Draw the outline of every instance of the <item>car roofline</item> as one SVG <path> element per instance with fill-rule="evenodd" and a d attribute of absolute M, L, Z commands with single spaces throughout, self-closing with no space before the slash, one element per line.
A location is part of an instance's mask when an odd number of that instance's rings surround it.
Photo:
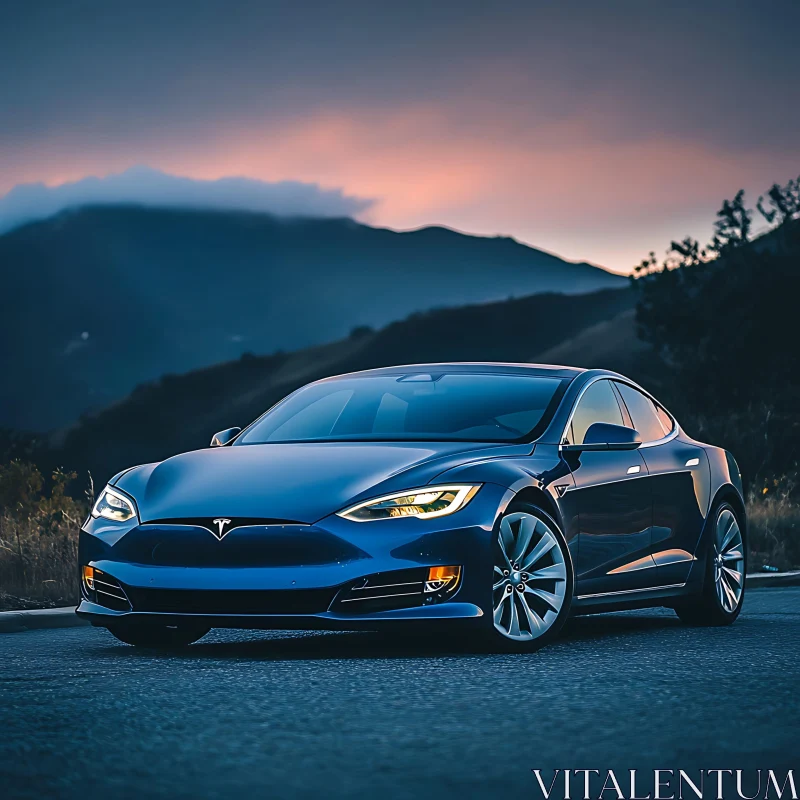
<path fill-rule="evenodd" d="M 362 376 L 384 376 L 414 372 L 444 372 L 449 371 L 484 374 L 508 374 L 509 369 L 519 374 L 529 373 L 543 377 L 548 376 L 573 379 L 586 372 L 587 369 L 569 366 L 519 362 L 433 362 L 395 365 L 355 371 L 333 375 L 314 381 L 315 383 Z"/>

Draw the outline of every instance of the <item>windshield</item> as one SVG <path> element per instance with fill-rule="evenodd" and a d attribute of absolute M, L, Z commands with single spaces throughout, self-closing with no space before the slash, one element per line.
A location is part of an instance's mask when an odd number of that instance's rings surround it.
<path fill-rule="evenodd" d="M 523 441 L 540 435 L 553 413 L 564 388 L 562 379 L 530 375 L 442 373 L 352 377 L 314 383 L 295 392 L 250 426 L 236 441 L 236 445 L 277 442 L 330 441 L 473 441 L 506 442 Z"/>

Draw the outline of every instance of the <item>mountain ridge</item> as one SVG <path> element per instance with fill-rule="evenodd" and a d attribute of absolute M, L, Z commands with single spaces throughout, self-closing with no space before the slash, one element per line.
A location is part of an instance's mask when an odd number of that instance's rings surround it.
<path fill-rule="evenodd" d="M 83 207 L 24 225 L 0 237 L 0 340 L 11 343 L 0 355 L 0 365 L 7 380 L 0 390 L 0 425 L 38 430 L 65 426 L 86 412 L 104 407 L 146 381 L 238 358 L 243 354 L 295 350 L 343 338 L 355 327 L 378 328 L 411 314 L 439 307 L 456 307 L 545 292 L 576 294 L 627 285 L 627 279 L 584 262 L 569 262 L 506 237 L 479 237 L 435 225 L 406 233 L 368 226 L 348 218 L 277 217 L 259 212 L 196 210 L 115 205 Z M 54 388 L 59 392 L 59 403 L 51 402 Z"/>
<path fill-rule="evenodd" d="M 614 352 L 603 353 L 600 361 L 584 356 L 583 333 L 600 324 L 627 332 L 636 295 L 631 287 L 578 295 L 540 294 L 513 300 L 418 313 L 376 331 L 362 330 L 335 342 L 292 352 L 260 356 L 251 355 L 179 375 L 172 375 L 138 386 L 129 396 L 59 432 L 50 439 L 52 463 L 90 471 L 98 482 L 133 464 L 162 460 L 179 452 L 207 446 L 213 432 L 236 425 L 246 425 L 287 394 L 308 382 L 333 375 L 397 364 L 484 361 L 528 363 L 542 361 L 541 355 L 559 346 L 573 366 L 602 366 L 639 374 L 640 344 L 622 335 Z M 573 349 L 565 349 L 561 343 L 575 341 Z"/>

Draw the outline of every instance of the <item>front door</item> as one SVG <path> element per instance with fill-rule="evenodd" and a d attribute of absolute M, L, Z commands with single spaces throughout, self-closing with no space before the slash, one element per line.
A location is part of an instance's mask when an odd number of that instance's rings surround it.
<path fill-rule="evenodd" d="M 666 586 L 684 583 L 689 575 L 704 522 L 704 515 L 708 502 L 707 491 L 709 466 L 706 455 L 701 447 L 675 436 L 677 426 L 668 413 L 649 397 L 630 385 L 619 382 L 616 385 L 633 425 L 642 437 L 644 444 L 639 450 L 647 467 L 653 503 L 653 527 L 652 554 L 657 566 L 658 585 Z"/>
<path fill-rule="evenodd" d="M 579 521 L 577 571 L 577 595 L 582 596 L 638 589 L 653 585 L 655 565 L 650 556 L 651 542 L 652 504 L 645 461 L 637 450 L 627 451 L 588 451 L 563 454 L 576 483 L 568 492 L 577 506 Z M 601 422 L 622 425 L 624 421 L 617 397 L 609 380 L 600 380 L 590 385 L 579 401 L 565 438 L 567 443 L 581 443 L 590 424 Z"/>

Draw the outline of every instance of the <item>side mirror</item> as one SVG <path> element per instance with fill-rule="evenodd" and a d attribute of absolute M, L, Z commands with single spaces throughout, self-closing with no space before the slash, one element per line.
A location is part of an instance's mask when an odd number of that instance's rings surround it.
<path fill-rule="evenodd" d="M 234 427 L 216 433 L 212 438 L 210 445 L 212 447 L 218 447 L 227 445 L 243 430 L 239 427 Z"/>
<path fill-rule="evenodd" d="M 619 425 L 598 422 L 591 425 L 586 432 L 583 444 L 566 444 L 561 447 L 562 451 L 569 452 L 608 450 L 617 450 L 621 451 L 637 449 L 642 443 L 641 435 L 634 429 Z"/>

